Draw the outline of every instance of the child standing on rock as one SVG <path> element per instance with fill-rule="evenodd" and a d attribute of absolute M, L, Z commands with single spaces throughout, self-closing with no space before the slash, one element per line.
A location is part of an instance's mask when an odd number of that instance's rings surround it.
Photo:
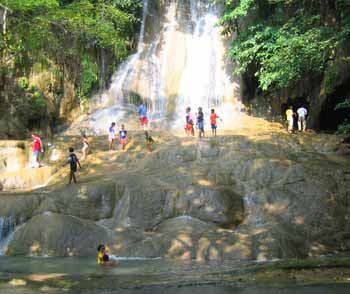
<path fill-rule="evenodd" d="M 202 107 L 200 107 L 198 108 L 197 121 L 197 126 L 199 130 L 199 138 L 201 138 L 205 136 L 204 129 L 204 114 L 202 110 Z"/>
<path fill-rule="evenodd" d="M 216 114 L 214 109 L 211 109 L 211 113 L 210 118 L 211 123 L 212 135 L 215 136 L 217 135 L 217 121 L 215 120 L 220 119 L 222 121 L 217 114 Z"/>
<path fill-rule="evenodd" d="M 115 122 L 112 122 L 112 123 L 109 129 L 108 136 L 109 146 L 109 150 L 111 153 L 113 146 L 113 144 L 115 140 L 115 126 L 116 126 Z"/>
<path fill-rule="evenodd" d="M 86 160 L 89 148 L 89 144 L 88 139 L 86 135 L 87 134 L 83 134 L 83 141 L 82 154 L 82 158 L 80 159 L 85 160 Z"/>
<path fill-rule="evenodd" d="M 70 153 L 68 158 L 68 162 L 70 165 L 70 171 L 69 184 L 71 184 L 72 180 L 73 180 L 76 185 L 77 182 L 75 174 L 77 171 L 78 164 L 81 170 L 81 165 L 77 157 L 74 152 L 74 150 L 72 147 L 68 149 Z"/>
<path fill-rule="evenodd" d="M 185 130 L 187 135 L 191 135 L 194 136 L 194 129 L 193 124 L 194 126 L 194 120 L 193 116 L 191 112 L 191 108 L 189 107 L 187 107 L 186 110 L 186 123 Z"/>
<path fill-rule="evenodd" d="M 119 132 L 119 137 L 120 143 L 122 147 L 122 151 L 125 151 L 125 147 L 127 143 L 127 130 L 126 132 L 125 127 L 123 123 L 121 126 L 121 130 Z"/>

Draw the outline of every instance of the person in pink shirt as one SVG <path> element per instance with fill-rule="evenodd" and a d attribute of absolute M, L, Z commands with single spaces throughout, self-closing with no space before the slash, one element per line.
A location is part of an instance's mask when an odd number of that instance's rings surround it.
<path fill-rule="evenodd" d="M 33 133 L 32 136 L 32 140 L 33 140 L 32 144 L 33 152 L 33 167 L 40 167 L 40 160 L 39 158 L 40 152 L 44 152 L 42 143 L 41 139 L 37 134 Z"/>

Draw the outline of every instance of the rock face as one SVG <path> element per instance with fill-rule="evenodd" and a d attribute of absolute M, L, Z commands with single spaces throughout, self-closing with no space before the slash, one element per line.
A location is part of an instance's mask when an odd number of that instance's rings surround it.
<path fill-rule="evenodd" d="M 110 239 L 107 231 L 103 228 L 90 221 L 85 220 L 83 221 L 74 217 L 48 213 L 43 215 L 33 217 L 19 232 L 15 234 L 14 239 L 8 250 L 8 254 L 18 255 L 25 254 L 33 256 L 64 256 L 91 255 L 95 254 L 98 244 L 108 243 Z"/>
<path fill-rule="evenodd" d="M 116 201 L 120 199 L 121 194 L 115 182 L 103 181 L 93 182 L 76 186 L 69 186 L 51 193 L 50 197 L 47 197 L 41 204 L 36 213 L 43 213 L 48 211 L 68 215 L 74 215 L 74 216 L 95 221 L 106 218 L 112 217 Z"/>
<path fill-rule="evenodd" d="M 106 242 L 112 253 L 123 256 L 157 257 L 162 256 L 172 258 L 207 260 L 230 259 L 244 259 L 301 258 L 350 250 L 350 224 L 348 218 L 350 211 L 349 193 L 350 189 L 349 158 L 338 155 L 337 137 L 312 134 L 289 136 L 278 129 L 272 129 L 271 133 L 243 130 L 244 136 L 239 132 L 221 136 L 212 141 L 173 137 L 159 133 L 155 150 L 150 155 L 144 152 L 142 132 L 131 134 L 127 152 L 111 154 L 97 149 L 84 164 L 84 169 L 78 176 L 81 183 L 74 186 L 59 186 L 55 184 L 45 189 L 30 193 L 0 194 L 0 217 L 21 216 L 28 222 L 16 231 L 6 253 L 12 255 L 38 255 L 61 256 L 95 254 L 96 245 Z M 93 146 L 102 146 L 98 137 Z"/>

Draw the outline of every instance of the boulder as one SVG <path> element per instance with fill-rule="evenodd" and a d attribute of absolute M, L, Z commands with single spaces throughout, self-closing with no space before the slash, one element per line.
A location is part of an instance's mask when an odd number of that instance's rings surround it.
<path fill-rule="evenodd" d="M 193 186 L 177 194 L 171 193 L 167 193 L 168 198 L 166 207 L 167 215 L 174 217 L 180 215 L 188 215 L 209 223 L 214 223 L 223 227 L 231 227 L 240 223 L 241 223 L 244 218 L 244 208 L 242 196 L 236 194 L 233 190 L 228 187 L 216 188 L 206 188 Z"/>
<path fill-rule="evenodd" d="M 119 185 L 114 182 L 106 180 L 97 181 L 75 185 L 70 185 L 55 191 L 50 194 L 50 197 L 46 198 L 38 209 L 36 213 L 53 212 L 62 214 L 71 215 L 81 218 L 93 220 L 98 220 L 106 218 L 111 218 L 116 204 L 123 194 L 123 186 Z"/>
<path fill-rule="evenodd" d="M 84 220 L 71 216 L 62 215 L 53 213 L 48 213 L 36 216 L 31 219 L 21 228 L 14 235 L 13 240 L 8 247 L 6 254 L 11 255 L 46 256 L 90 256 L 96 254 L 96 249 L 99 244 L 109 243 L 113 239 L 105 228 L 100 226 L 89 220 Z"/>

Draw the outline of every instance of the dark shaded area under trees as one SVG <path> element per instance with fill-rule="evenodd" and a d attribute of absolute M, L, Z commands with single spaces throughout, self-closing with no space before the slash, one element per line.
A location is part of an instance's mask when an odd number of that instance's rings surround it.
<path fill-rule="evenodd" d="M 0 48 L 0 138 L 20 138 L 26 136 L 31 130 L 40 130 L 49 135 L 58 121 L 70 120 L 72 112 L 78 114 L 84 102 L 93 92 L 105 87 L 106 83 L 118 64 L 127 57 L 134 45 L 134 39 L 138 28 L 142 1 L 126 0 L 0 0 L 1 29 Z"/>
<path fill-rule="evenodd" d="M 224 33 L 230 35 L 235 32 L 237 39 L 231 44 L 230 55 L 238 64 L 236 72 L 243 75 L 245 102 L 254 105 L 255 111 L 264 115 L 269 114 L 274 117 L 283 114 L 286 107 L 290 104 L 297 108 L 302 103 L 310 108 L 310 122 L 312 127 L 327 130 L 335 130 L 341 124 L 340 131 L 350 130 L 345 121 L 349 118 L 349 109 L 346 104 L 341 107 L 335 107 L 350 98 L 350 0 L 216 0 L 224 5 L 225 11 L 220 21 L 224 28 Z"/>

